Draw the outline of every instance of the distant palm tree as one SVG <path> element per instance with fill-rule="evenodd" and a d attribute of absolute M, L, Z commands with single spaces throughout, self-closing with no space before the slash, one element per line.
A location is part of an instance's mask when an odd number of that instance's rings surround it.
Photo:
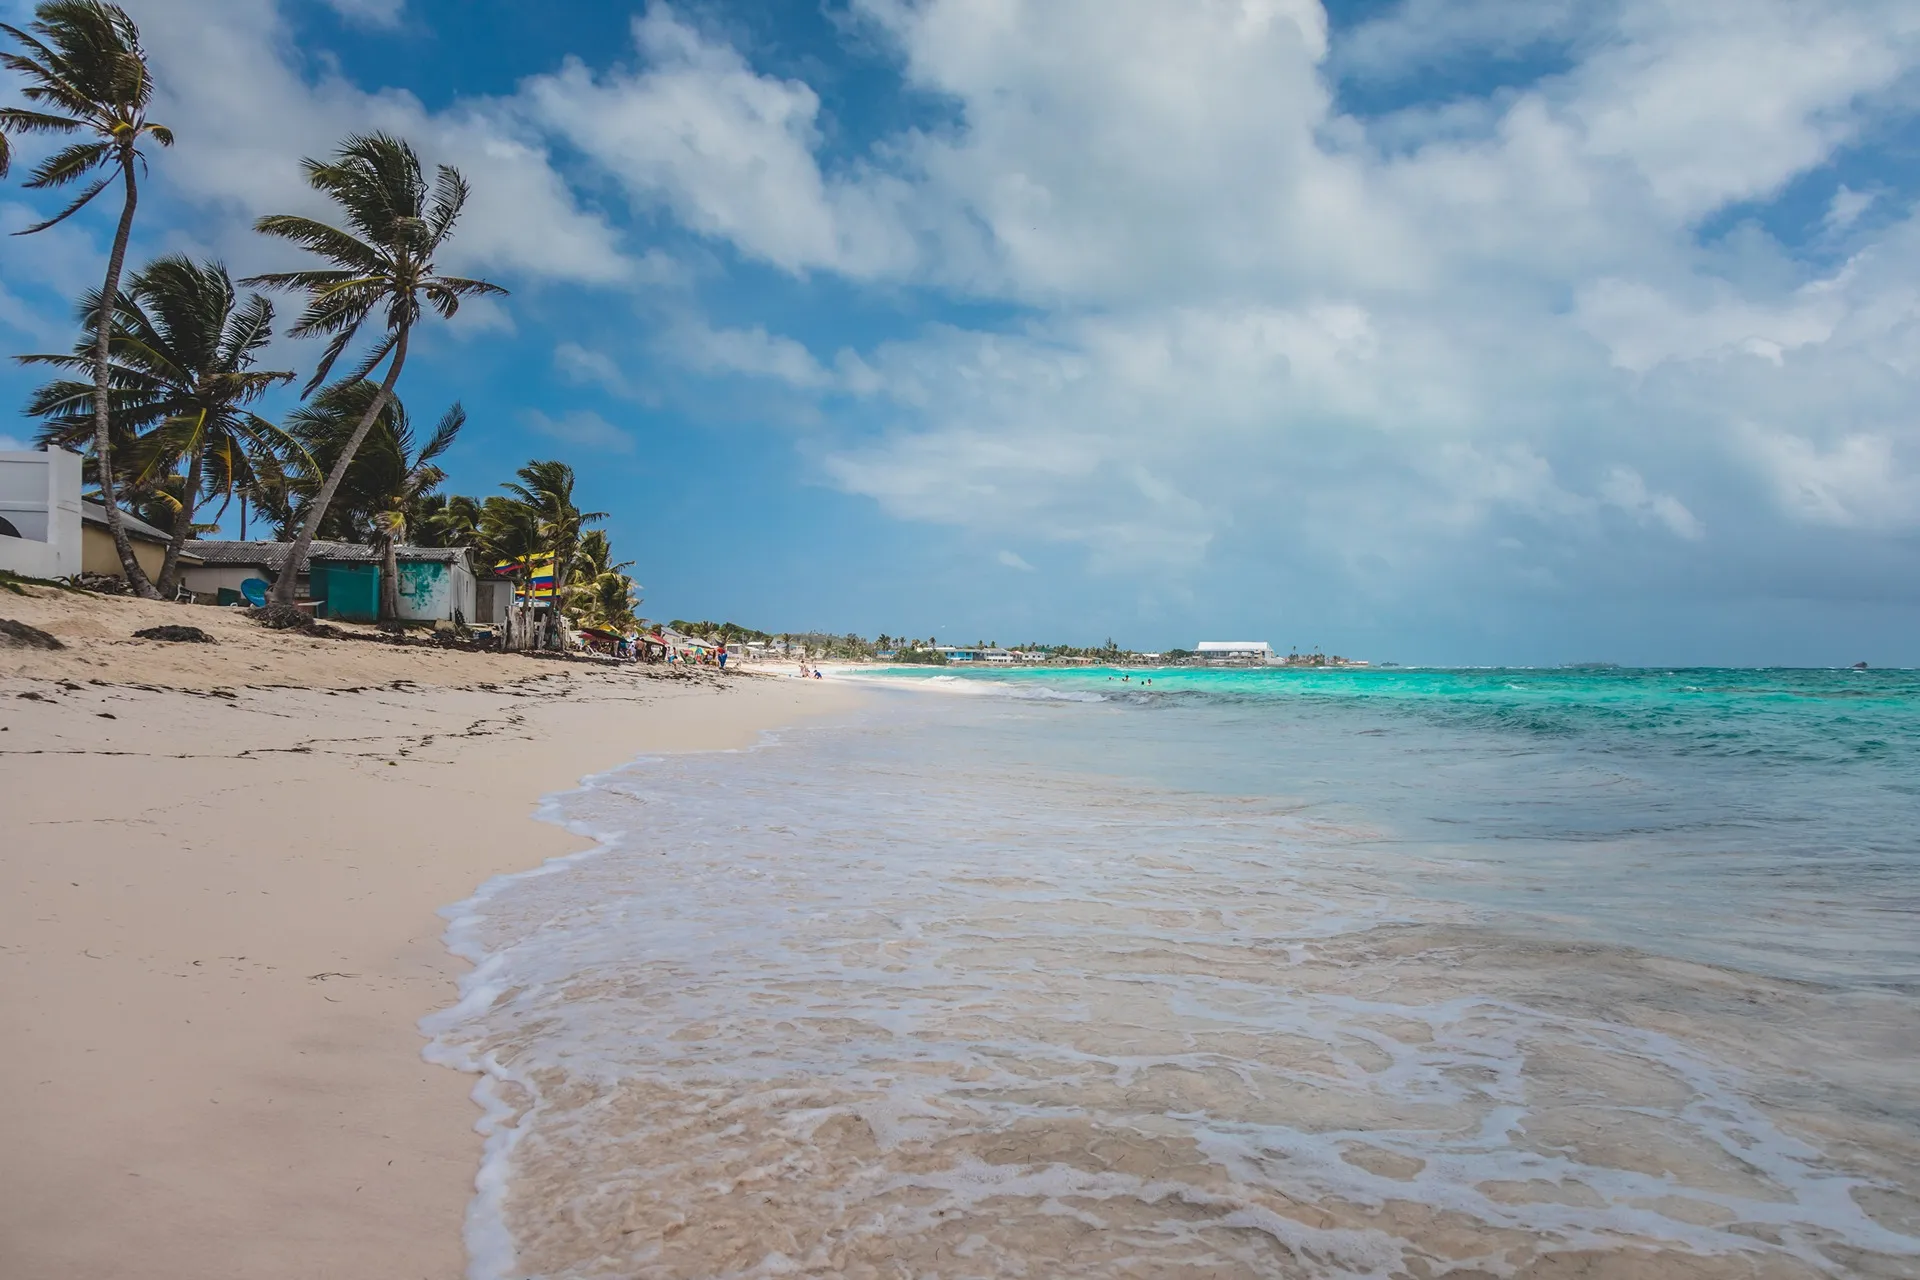
<path fill-rule="evenodd" d="M 581 536 L 568 591 L 569 613 L 580 621 L 617 630 L 630 626 L 636 621 L 634 610 L 638 603 L 638 587 L 624 571 L 632 565 L 633 561 L 614 561 L 610 538 L 603 530 L 591 530 Z"/>
<path fill-rule="evenodd" d="M 510 648 L 525 649 L 532 647 L 531 565 L 544 546 L 541 522 L 538 514 L 530 505 L 505 496 L 490 496 L 482 503 L 480 521 L 481 545 L 484 563 L 492 567 L 505 563 L 515 566 L 510 575 L 514 583 L 515 610 L 508 620 L 508 644 Z"/>
<path fill-rule="evenodd" d="M 94 0 L 51 0 L 38 6 L 30 33 L 5 23 L 0 26 L 24 51 L 0 53 L 0 63 L 27 80 L 21 94 L 36 108 L 0 107 L 0 128 L 23 133 L 90 134 L 42 161 L 25 185 L 32 189 L 60 188 L 97 172 L 101 175 L 58 215 L 16 234 L 31 234 L 60 223 L 91 202 L 119 176 L 124 188 L 123 204 L 98 300 L 93 357 L 93 442 L 108 524 L 129 585 L 142 596 L 159 597 L 134 555 L 115 496 L 109 421 L 109 313 L 116 299 L 138 197 L 136 161 L 145 162 L 140 145 L 147 137 L 162 146 L 172 146 L 172 131 L 145 118 L 153 87 L 138 29 L 122 8 Z M 0 165 L 9 158 L 0 148 Z"/>
<path fill-rule="evenodd" d="M 160 258 L 133 275 L 114 308 L 108 372 L 115 446 L 122 450 L 129 493 L 151 495 L 172 511 L 170 538 L 157 585 L 158 595 L 170 597 L 175 588 L 181 551 L 203 500 L 279 473 L 279 453 L 300 451 L 291 436 L 246 408 L 275 385 L 292 381 L 294 373 L 251 368 L 272 339 L 273 304 L 257 293 L 239 302 L 225 267 L 176 255 Z M 58 379 L 41 387 L 26 411 L 45 420 L 40 443 L 72 448 L 83 443 L 95 430 L 93 381 Z M 91 292 L 80 305 L 83 336 L 71 354 L 27 355 L 21 361 L 79 372 L 92 371 L 99 298 Z M 178 484 L 168 483 L 184 462 L 186 473 Z"/>
<path fill-rule="evenodd" d="M 351 232 L 295 214 L 260 218 L 255 229 L 302 246 L 336 264 L 330 269 L 267 273 L 247 282 L 306 291 L 307 307 L 290 332 L 294 336 L 331 335 L 323 356 L 305 391 L 308 395 L 321 385 L 374 310 L 381 309 L 385 332 L 351 377 L 359 382 L 390 356 L 387 372 L 312 502 L 274 590 L 274 603 L 289 604 L 311 543 L 353 459 L 390 397 L 406 359 L 410 334 L 426 306 L 450 319 L 466 297 L 504 294 L 507 290 L 487 282 L 437 274 L 433 258 L 448 238 L 470 192 L 457 170 L 442 164 L 430 189 L 417 156 L 408 143 L 383 133 L 348 137 L 332 162 L 304 161 L 310 185 L 339 204 Z"/>
<path fill-rule="evenodd" d="M 566 584 L 570 581 L 584 526 L 606 519 L 607 512 L 582 512 L 573 502 L 575 475 L 571 467 L 559 461 L 530 461 L 517 471 L 518 481 L 502 485 L 510 496 L 536 514 L 544 551 L 552 555 L 555 588 L 554 605 L 548 616 L 548 644 L 557 645 L 559 607 Z"/>
<path fill-rule="evenodd" d="M 327 518 L 341 537 L 370 538 L 383 557 L 378 616 L 384 621 L 399 618 L 397 549 L 424 520 L 423 502 L 446 478 L 436 461 L 456 440 L 466 421 L 465 409 L 457 403 L 448 409 L 425 442 L 417 444 L 403 403 L 395 396 L 384 405 L 344 475 Z M 288 429 L 303 442 L 316 463 L 309 476 L 336 465 L 378 388 L 366 381 L 335 383 L 288 417 Z"/>
<path fill-rule="evenodd" d="M 631 566 L 632 561 L 614 562 L 610 539 L 604 530 L 590 530 L 581 536 L 577 552 L 575 571 L 577 575 L 588 577 L 596 576 L 601 573 L 619 571 Z"/>
<path fill-rule="evenodd" d="M 419 504 L 418 519 L 423 545 L 439 547 L 474 547 L 481 542 L 481 503 L 469 496 L 436 494 L 425 495 Z"/>

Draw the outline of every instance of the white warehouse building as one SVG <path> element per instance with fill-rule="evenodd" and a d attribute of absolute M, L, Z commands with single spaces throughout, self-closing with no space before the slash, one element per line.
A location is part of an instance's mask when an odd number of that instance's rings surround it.
<path fill-rule="evenodd" d="M 1273 659 L 1273 652 L 1268 642 L 1262 641 L 1199 641 L 1194 652 L 1204 658 L 1211 659 L 1268 662 Z"/>

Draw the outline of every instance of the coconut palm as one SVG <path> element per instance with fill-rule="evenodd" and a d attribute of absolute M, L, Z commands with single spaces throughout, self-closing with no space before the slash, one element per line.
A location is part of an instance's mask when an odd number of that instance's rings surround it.
<path fill-rule="evenodd" d="M 424 545 L 440 547 L 475 547 L 481 542 L 481 503 L 469 496 L 436 494 L 423 496 L 418 509 L 418 521 Z"/>
<path fill-rule="evenodd" d="M 632 566 L 632 561 L 614 561 L 610 540 L 604 530 L 591 530 L 581 536 L 569 585 L 568 606 L 570 615 L 584 623 L 618 630 L 634 624 L 638 586 L 623 571 Z"/>
<path fill-rule="evenodd" d="M 585 532 L 579 540 L 575 566 L 575 578 L 587 580 L 611 572 L 620 572 L 633 565 L 633 561 L 614 562 L 610 540 L 605 531 L 596 529 Z"/>
<path fill-rule="evenodd" d="M 20 51 L 0 53 L 0 63 L 27 81 L 21 92 L 32 106 L 0 108 L 0 130 L 23 133 L 86 134 L 41 162 L 25 184 L 30 189 L 60 188 L 87 178 L 90 184 L 59 214 L 18 234 L 31 234 L 60 223 L 90 203 L 118 178 L 123 186 L 123 202 L 97 306 L 93 360 L 93 441 L 108 524 L 128 582 L 135 591 L 150 598 L 159 596 L 135 558 L 115 496 L 109 414 L 109 312 L 116 298 L 138 199 L 137 168 L 144 165 L 143 140 L 171 147 L 174 135 L 164 126 L 146 119 L 153 86 L 137 27 L 120 7 L 93 0 L 51 0 L 38 6 L 29 31 L 1 23 L 0 29 L 20 44 Z M 7 156 L 0 150 L 0 170 Z"/>
<path fill-rule="evenodd" d="M 606 512 L 581 512 L 572 499 L 575 477 L 571 467 L 560 461 L 530 461 L 517 471 L 518 481 L 503 484 L 509 495 L 535 513 L 542 541 L 542 550 L 552 555 L 557 604 L 562 589 L 571 578 L 584 526 L 606 519 Z M 557 643 L 558 608 L 549 612 L 549 643 Z"/>
<path fill-rule="evenodd" d="M 112 312 L 108 375 L 113 432 L 128 490 L 171 511 L 170 537 L 156 593 L 169 597 L 175 589 L 181 551 L 204 501 L 279 474 L 279 453 L 300 450 L 289 435 L 247 408 L 274 386 L 294 379 L 291 371 L 263 371 L 252 368 L 272 338 L 273 304 L 257 293 L 241 301 L 224 266 L 170 254 L 134 273 Z M 28 413 L 45 419 L 40 442 L 73 448 L 94 434 L 95 382 L 66 377 L 44 385 L 29 402 Z M 21 361 L 79 373 L 92 372 L 100 300 L 90 293 L 79 306 L 83 335 L 71 354 L 27 355 Z M 98 467 L 103 492 L 116 477 Z"/>
<path fill-rule="evenodd" d="M 519 649 L 530 648 L 532 643 L 531 565 L 544 546 L 541 522 L 538 514 L 530 505 L 505 496 L 489 496 L 481 507 L 479 527 L 483 562 L 491 566 L 507 564 L 514 584 L 515 611 L 509 622 L 508 646 Z"/>
<path fill-rule="evenodd" d="M 320 533 L 350 541 L 370 541 L 382 551 L 383 568 L 379 609 L 383 621 L 399 617 L 397 547 L 423 528 L 429 511 L 425 505 L 446 476 L 435 460 L 453 444 L 467 420 L 463 407 L 456 403 L 448 409 L 425 442 L 417 442 L 404 404 L 396 397 L 388 400 L 349 466 L 320 528 Z M 292 484 L 302 516 L 325 475 L 340 458 L 364 411 L 379 390 L 373 383 L 354 381 L 333 384 L 288 416 L 287 426 L 314 461 Z"/>
<path fill-rule="evenodd" d="M 469 195 L 469 187 L 457 170 L 443 164 L 429 185 L 416 154 L 407 142 L 383 133 L 349 136 L 331 162 L 303 161 L 310 185 L 339 204 L 349 231 L 293 214 L 260 218 L 255 229 L 308 249 L 333 263 L 332 268 L 270 273 L 251 278 L 248 283 L 305 291 L 307 307 L 290 332 L 295 336 L 327 335 L 329 340 L 306 394 L 325 383 L 336 361 L 353 344 L 367 318 L 379 310 L 384 332 L 349 380 L 362 381 L 384 360 L 389 361 L 385 376 L 312 501 L 274 589 L 274 602 L 289 605 L 308 549 L 353 460 L 392 393 L 406 359 L 410 334 L 427 307 L 450 319 L 466 297 L 505 294 L 505 289 L 484 281 L 437 274 L 433 258 L 447 240 Z"/>

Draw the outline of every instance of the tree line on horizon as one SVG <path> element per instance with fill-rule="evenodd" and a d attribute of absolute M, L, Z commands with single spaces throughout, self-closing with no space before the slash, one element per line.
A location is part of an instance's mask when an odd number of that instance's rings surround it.
<path fill-rule="evenodd" d="M 494 496 L 446 494 L 439 460 L 466 424 L 465 410 L 456 402 L 423 435 L 396 391 L 416 328 L 432 315 L 451 320 L 465 299 L 506 294 L 499 284 L 440 273 L 434 259 L 453 233 L 471 189 L 457 169 L 438 164 L 431 179 L 410 144 L 384 132 L 351 135 L 325 160 L 303 159 L 307 180 L 338 210 L 338 225 L 288 213 L 259 218 L 255 231 L 313 254 L 317 265 L 232 279 L 222 263 L 168 254 L 127 272 L 125 262 L 150 147 L 171 147 L 173 132 L 147 117 L 154 87 L 137 26 L 121 7 L 98 0 L 44 0 L 26 28 L 0 23 L 17 48 L 0 50 L 0 64 L 20 78 L 25 107 L 0 107 L 0 179 L 10 174 L 13 135 L 46 134 L 69 140 L 39 163 L 22 184 L 29 190 L 81 189 L 59 213 L 16 234 L 31 235 L 61 224 L 118 184 L 122 204 L 101 285 L 77 302 L 78 335 L 71 351 L 17 357 L 56 372 L 26 406 L 41 423 L 39 442 L 82 451 L 130 590 L 151 600 L 173 597 L 185 541 L 219 526 L 236 500 L 243 534 L 250 509 L 291 549 L 269 601 L 286 608 L 317 537 L 371 543 L 382 552 L 381 617 L 398 618 L 396 547 L 405 544 L 472 547 L 484 565 L 511 564 L 522 609 L 529 609 L 534 567 L 552 558 L 556 602 L 543 641 L 556 644 L 557 614 L 618 631 L 636 625 L 637 590 L 598 524 L 607 513 L 581 511 L 573 499 L 574 473 L 564 462 L 532 460 Z M 273 388 L 296 381 L 295 371 L 258 369 L 277 322 L 270 297 L 243 289 L 292 293 L 303 305 L 286 336 L 326 339 L 322 354 L 300 391 L 300 404 L 275 424 L 253 408 Z M 134 557 L 124 518 L 127 512 L 171 534 L 157 582 Z M 212 523 L 199 518 L 218 500 Z"/>

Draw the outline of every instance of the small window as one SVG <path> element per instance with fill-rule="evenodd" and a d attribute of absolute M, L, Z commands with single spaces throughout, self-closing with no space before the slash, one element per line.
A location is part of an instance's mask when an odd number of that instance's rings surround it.
<path fill-rule="evenodd" d="M 0 536 L 19 538 L 23 537 L 12 523 L 3 517 L 0 517 Z"/>

